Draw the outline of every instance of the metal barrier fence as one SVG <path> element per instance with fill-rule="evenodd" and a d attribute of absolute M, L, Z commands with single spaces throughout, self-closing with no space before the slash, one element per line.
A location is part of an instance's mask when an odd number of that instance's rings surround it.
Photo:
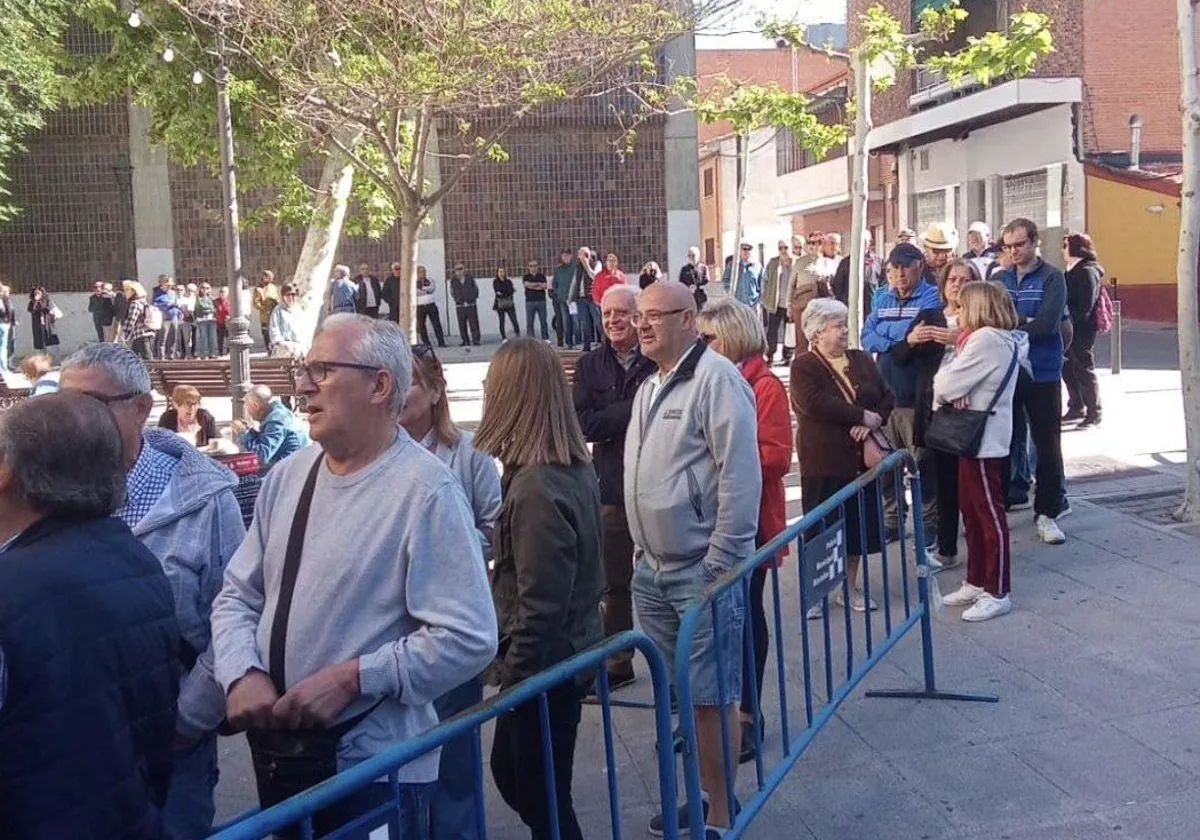
<path fill-rule="evenodd" d="M 398 824 L 400 811 L 398 769 L 433 750 L 468 734 L 474 738 L 475 766 L 475 798 L 479 840 L 486 840 L 483 764 L 480 726 L 529 701 L 539 702 L 542 750 L 553 840 L 561 837 L 549 726 L 548 691 L 583 674 L 597 672 L 607 768 L 608 791 L 613 840 L 621 840 L 621 815 L 613 737 L 612 704 L 604 661 L 623 651 L 641 651 L 648 665 L 653 691 L 660 794 L 665 814 L 675 815 L 677 800 L 668 668 L 660 649 L 642 632 L 628 631 L 556 665 L 415 738 L 340 773 L 333 778 L 271 808 L 248 814 L 211 836 L 209 840 L 258 840 L 297 826 L 304 840 L 314 838 L 313 821 L 316 814 L 386 777 L 391 791 L 390 800 L 323 837 L 332 839 L 363 836 L 367 830 L 388 825 L 390 840 L 400 840 Z M 669 840 L 679 840 L 675 819 L 667 819 L 663 836 Z"/>
<path fill-rule="evenodd" d="M 773 599 L 775 656 L 778 680 L 778 721 L 783 750 L 782 759 L 767 772 L 763 758 L 763 734 L 755 724 L 755 792 L 737 809 L 734 792 L 734 767 L 728 715 L 720 715 L 725 791 L 708 791 L 713 796 L 726 795 L 733 828 L 723 837 L 734 840 L 743 836 L 768 799 L 848 696 L 893 647 L 919 624 L 921 632 L 924 684 L 922 690 L 868 691 L 866 696 L 996 702 L 995 696 L 939 692 L 936 687 L 932 644 L 929 567 L 926 553 L 920 475 L 913 455 L 901 450 L 855 480 L 805 516 L 744 563 L 714 583 L 702 599 L 686 613 L 680 625 L 675 664 L 688 816 L 693 838 L 703 838 L 704 814 L 690 669 L 698 630 L 707 610 L 712 616 L 714 638 L 720 638 L 722 621 L 717 599 L 738 588 L 749 605 L 751 577 L 758 568 L 768 565 Z M 860 546 L 868 547 L 868 522 L 879 529 L 883 638 L 875 640 L 871 609 L 863 612 L 865 659 L 855 662 L 852 584 L 847 574 L 847 505 L 856 505 Z M 784 627 L 798 618 L 803 647 L 802 688 L 805 728 L 793 741 L 790 725 Z M 885 523 L 885 487 L 889 482 L 899 510 L 899 558 L 904 619 L 893 615 L 890 550 Z M 775 555 L 794 541 L 797 547 L 800 581 L 797 616 L 785 615 Z M 814 703 L 812 634 L 807 611 L 820 603 L 825 704 L 818 709 Z M 840 588 L 845 631 L 845 679 L 836 684 L 829 596 Z M 909 549 L 905 525 L 908 510 L 912 512 L 915 554 L 916 604 L 911 598 Z M 747 606 L 743 664 L 747 674 L 754 675 L 755 653 L 749 630 L 750 611 Z M 871 560 L 865 551 L 860 564 L 864 598 L 871 601 Z M 717 657 L 716 670 L 719 696 L 726 696 L 729 665 Z M 764 717 L 755 678 L 744 680 L 751 693 L 751 707 Z M 905 482 L 909 486 L 911 502 L 905 504 Z"/>

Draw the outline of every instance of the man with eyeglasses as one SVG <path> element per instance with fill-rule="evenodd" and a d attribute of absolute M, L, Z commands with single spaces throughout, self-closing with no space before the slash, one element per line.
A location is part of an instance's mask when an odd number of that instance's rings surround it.
<path fill-rule="evenodd" d="M 654 362 L 658 369 L 636 390 L 624 450 L 624 500 L 635 548 L 632 594 L 644 630 L 673 663 L 682 617 L 717 579 L 755 552 L 762 481 L 758 452 L 755 400 L 748 383 L 733 364 L 698 339 L 695 302 L 687 285 L 662 279 L 642 292 L 633 318 L 642 354 Z M 738 585 L 716 598 L 714 610 L 704 610 L 690 662 L 702 787 L 707 797 L 701 806 L 706 822 L 705 840 L 721 836 L 733 819 L 726 796 L 726 754 L 735 769 L 740 751 L 740 731 L 736 715 L 740 698 L 744 620 L 743 589 Z M 663 835 L 662 815 L 651 819 L 650 834 Z M 733 742 L 723 751 L 722 714 Z M 691 824 L 686 804 L 679 814 L 681 831 Z M 718 680 L 718 659 L 723 663 L 724 685 Z"/>
<path fill-rule="evenodd" d="M 546 294 L 549 287 L 548 280 L 536 261 L 530 261 L 527 265 L 527 270 L 523 277 L 523 282 L 526 310 L 526 331 L 529 336 L 534 336 L 534 324 L 536 319 L 541 318 L 541 337 L 543 341 L 549 342 L 549 335 L 547 321 L 547 315 Z"/>
<path fill-rule="evenodd" d="M 1065 278 L 1061 271 L 1043 260 L 1038 253 L 1039 234 L 1036 224 L 1028 219 L 1018 218 L 1008 223 L 1002 231 L 1003 248 L 1012 260 L 1012 267 L 994 276 L 1004 282 L 1015 304 L 1020 322 L 1018 329 L 1027 333 L 1030 341 L 1029 358 L 1032 376 L 1032 383 L 1018 382 L 1013 413 L 1015 420 L 1027 413 L 1030 433 L 1037 452 L 1036 487 L 1034 506 L 1036 533 L 1041 542 L 1053 545 L 1065 543 L 1065 536 L 1055 520 L 1064 512 L 1064 472 L 1061 450 L 1061 386 L 1064 350 L 1062 330 L 1067 298 Z M 1023 436 L 1018 434 L 1014 443 L 1024 446 Z"/>
<path fill-rule="evenodd" d="M 779 341 L 779 333 L 782 326 L 786 323 L 788 308 L 795 282 L 794 261 L 788 240 L 780 240 L 778 244 L 778 254 L 770 259 L 767 265 L 763 290 L 763 314 L 767 337 L 767 358 L 769 363 L 773 360 Z M 783 357 L 785 363 L 790 355 L 785 346 Z"/>
<path fill-rule="evenodd" d="M 227 693 L 227 716 L 234 727 L 246 728 L 258 776 L 260 800 L 265 807 L 347 768 L 414 738 L 439 723 L 432 701 L 482 672 L 496 655 L 498 627 L 475 521 L 457 477 L 398 423 L 412 381 L 413 359 L 405 330 L 390 322 L 343 314 L 324 321 L 300 370 L 298 392 L 306 401 L 312 439 L 318 444 L 276 465 L 263 484 L 251 532 L 230 564 L 212 615 L 217 678 Z M 428 837 L 428 809 L 438 771 L 438 755 L 433 751 L 399 769 L 400 836 L 414 840 Z M 317 831 L 323 833 L 393 799 L 388 783 L 376 783 L 348 801 L 317 815 Z M 298 753 L 310 758 L 308 765 L 285 766 Z"/>
<path fill-rule="evenodd" d="M 116 420 L 125 454 L 127 492 L 124 504 L 113 514 L 131 528 L 134 535 L 158 558 L 171 585 L 180 632 L 180 658 L 185 672 L 180 687 L 173 773 L 164 815 L 167 837 L 198 838 L 210 833 L 215 812 L 213 792 L 217 775 L 216 732 L 224 717 L 223 691 L 213 678 L 210 613 L 227 564 L 246 533 L 235 493 L 237 479 L 232 472 L 204 455 L 173 432 L 144 427 L 154 403 L 148 371 L 132 350 L 113 343 L 89 345 L 64 361 L 60 381 L 61 392 L 86 394 L 106 404 Z"/>

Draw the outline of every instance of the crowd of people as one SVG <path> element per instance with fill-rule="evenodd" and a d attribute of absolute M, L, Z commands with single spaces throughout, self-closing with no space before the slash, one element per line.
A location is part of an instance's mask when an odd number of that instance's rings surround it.
<path fill-rule="evenodd" d="M 864 270 L 865 322 L 859 351 L 851 346 L 836 240 L 783 242 L 765 271 L 746 253 L 732 271 L 730 295 L 706 300 L 707 271 L 694 252 L 680 279 L 629 283 L 614 256 L 601 268 L 589 249 L 564 253 L 551 280 L 528 264 L 525 306 L 544 329 L 548 294 L 564 346 L 586 346 L 571 383 L 548 340 L 514 337 L 495 352 L 484 385 L 483 414 L 474 436 L 455 425 L 437 351 L 360 305 L 359 282 L 349 278 L 298 365 L 313 447 L 269 389 L 252 388 L 245 406 L 260 428 L 234 427 L 240 443 L 271 465 L 247 532 L 238 509 L 233 474 L 195 449 L 216 432 L 194 389 L 178 388 L 158 428 L 146 428 L 154 397 L 143 357 L 151 339 L 90 344 L 62 364 L 58 393 L 30 399 L 0 415 L 0 818 L 11 837 L 204 838 L 213 823 L 217 732 L 246 732 L 262 805 L 271 805 L 421 733 L 481 701 L 486 683 L 508 688 L 635 624 L 673 661 L 683 616 L 715 582 L 781 533 L 786 525 L 784 482 L 797 455 L 803 509 L 811 511 L 896 448 L 911 449 L 921 474 L 926 531 L 936 544 L 923 562 L 940 571 L 959 566 L 959 521 L 966 540 L 966 577 L 945 599 L 967 621 L 991 620 L 1012 610 L 1008 512 L 1023 507 L 1019 446 L 1036 453 L 1035 527 L 1042 543 L 1061 544 L 1065 497 L 1060 441 L 1066 323 L 1087 341 L 1087 301 L 1076 285 L 1103 277 L 1090 239 L 1073 233 L 1064 243 L 1074 282 L 1040 258 L 1037 226 L 1019 218 L 1005 226 L 998 252 L 986 236 L 960 259 L 944 230 L 926 232 L 923 249 L 904 241 Z M 737 814 L 724 750 L 750 762 L 765 721 L 759 698 L 770 641 L 763 595 L 768 568 L 787 558 L 762 557 L 748 589 L 727 588 L 701 616 L 690 664 L 706 840 L 719 840 Z M 548 800 L 541 709 L 532 701 L 498 718 L 489 762 L 496 788 L 537 839 L 583 837 L 573 806 L 573 766 L 582 702 L 595 683 L 584 676 L 550 691 L 546 706 L 557 819 Z M 399 769 L 400 825 L 405 838 L 475 838 L 474 746 L 468 736 Z M 907 499 L 890 495 L 884 508 L 850 499 L 843 512 L 851 600 L 833 603 L 862 613 L 876 608 L 861 588 L 862 558 L 898 537 Z M 317 815 L 318 833 L 344 824 L 394 796 L 379 782 Z M 1098 419 L 1099 400 L 1087 380 L 1090 345 L 1066 364 L 1078 365 L 1069 416 Z M 781 327 L 797 329 L 787 386 L 770 370 Z M 636 680 L 632 660 L 618 655 L 605 664 L 610 689 Z M 289 341 L 276 319 L 289 295 L 286 288 L 264 324 L 275 345 Z M 388 302 L 387 286 L 367 280 L 365 304 Z M 456 302 L 474 279 L 455 266 Z M 64 680 L 60 662 L 87 664 Z M 163 346 L 183 347 L 178 325 Z M 756 668 L 742 661 L 747 636 Z M 81 787 L 105 793 L 81 800 Z"/>

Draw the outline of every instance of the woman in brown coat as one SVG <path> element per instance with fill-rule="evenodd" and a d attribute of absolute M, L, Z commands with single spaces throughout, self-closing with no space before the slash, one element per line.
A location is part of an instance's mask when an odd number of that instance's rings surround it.
<path fill-rule="evenodd" d="M 848 349 L 847 307 L 835 299 L 819 298 L 808 303 L 799 322 L 812 348 L 792 361 L 790 387 L 792 404 L 797 417 L 797 449 L 804 511 L 810 513 L 865 471 L 863 443 L 871 433 L 885 425 L 894 405 L 894 397 L 868 353 Z M 866 542 L 863 546 L 859 507 L 856 497 L 845 502 L 844 510 L 849 578 L 852 584 L 851 608 L 860 612 L 877 608 L 873 601 L 869 605 L 860 586 L 856 582 L 862 555 L 881 551 L 878 507 L 872 491 L 864 492 Z M 820 603 L 809 610 L 810 619 L 821 616 Z M 834 597 L 838 607 L 845 603 L 840 589 Z"/>

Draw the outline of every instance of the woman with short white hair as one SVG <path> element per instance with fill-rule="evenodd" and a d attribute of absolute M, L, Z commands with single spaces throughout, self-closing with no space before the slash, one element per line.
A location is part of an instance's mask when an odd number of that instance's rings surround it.
<path fill-rule="evenodd" d="M 797 449 L 804 512 L 811 512 L 867 470 L 863 448 L 871 447 L 895 405 L 895 399 L 869 354 L 848 348 L 848 307 L 834 298 L 816 298 L 803 311 L 801 326 L 811 350 L 796 357 L 792 364 L 790 382 L 791 399 L 797 415 Z M 864 493 L 866 510 L 861 517 L 857 497 L 849 499 L 843 507 L 848 559 L 848 576 L 852 587 L 851 608 L 860 612 L 877 609 L 873 601 L 869 603 L 856 581 L 862 555 L 882 550 L 877 503 L 873 505 L 874 493 L 870 488 Z M 809 618 L 821 617 L 821 603 L 811 607 Z M 835 605 L 842 606 L 845 599 L 840 588 L 835 595 Z M 866 544 L 859 520 L 865 520 Z"/>

